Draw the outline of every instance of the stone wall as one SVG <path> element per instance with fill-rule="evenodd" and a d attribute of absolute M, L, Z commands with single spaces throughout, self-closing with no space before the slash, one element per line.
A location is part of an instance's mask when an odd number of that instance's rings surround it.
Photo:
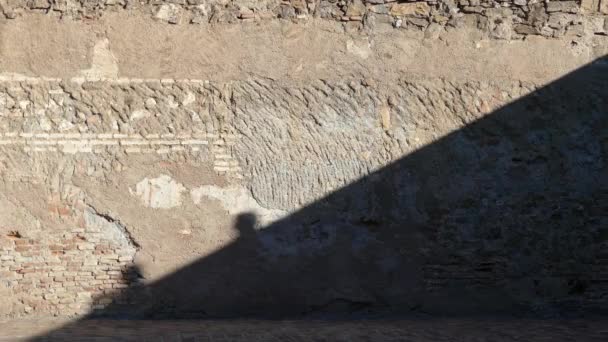
<path fill-rule="evenodd" d="M 367 29 L 373 29 L 378 24 L 390 24 L 397 28 L 424 31 L 427 36 L 436 38 L 445 27 L 451 29 L 467 26 L 477 27 L 495 39 L 522 39 L 528 35 L 540 35 L 548 37 L 560 37 L 564 35 L 579 35 L 585 30 L 591 30 L 596 34 L 605 34 L 607 30 L 602 15 L 608 14 L 608 4 L 605 0 L 563 1 L 520 0 L 514 1 L 477 0 L 471 1 L 438 0 L 424 1 L 374 0 L 266 0 L 262 1 L 242 0 L 161 0 L 136 2 L 128 0 L 60 1 L 41 0 L 35 1 L 5 1 L 1 6 L 5 17 L 11 19 L 24 13 L 38 12 L 53 16 L 87 20 L 101 17 L 105 12 L 139 11 L 159 20 L 174 24 L 234 23 L 240 21 L 253 21 L 277 19 L 305 21 L 313 17 L 339 21 L 360 23 Z"/>
<path fill-rule="evenodd" d="M 606 211 L 608 207 L 606 104 L 607 19 L 603 2 L 409 2 L 375 1 L 293 1 L 103 2 L 12 1 L 0 3 L 7 19 L 0 21 L 0 292 L 5 300 L 0 306 L 0 316 L 97 315 L 148 317 L 237 316 L 289 316 L 360 312 L 383 313 L 580 315 L 607 311 Z"/>

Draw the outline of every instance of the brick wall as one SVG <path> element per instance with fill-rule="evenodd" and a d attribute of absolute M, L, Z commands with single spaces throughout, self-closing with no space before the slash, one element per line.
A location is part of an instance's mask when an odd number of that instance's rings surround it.
<path fill-rule="evenodd" d="M 605 191 L 606 139 L 603 120 L 606 104 L 604 73 L 583 72 L 584 80 L 564 76 L 608 51 L 607 0 L 577 1 L 403 1 L 381 0 L 317 1 L 37 1 L 2 2 L 0 9 L 5 17 L 0 65 L 0 296 L 9 299 L 0 305 L 0 316 L 67 315 L 119 311 L 126 307 L 171 314 L 229 315 L 269 308 L 267 312 L 311 313 L 337 308 L 384 305 L 440 312 L 437 301 L 464 313 L 518 309 L 539 314 L 605 309 L 607 298 Z M 607 61 L 599 59 L 592 68 L 601 68 Z"/>
<path fill-rule="evenodd" d="M 136 250 L 133 245 L 124 241 L 116 241 L 105 231 L 110 225 L 87 225 L 82 217 L 80 223 L 72 226 L 66 224 L 66 229 L 57 231 L 48 231 L 40 238 L 22 238 L 16 230 L 0 238 L 0 277 L 5 285 L 9 287 L 12 294 L 11 300 L 15 302 L 15 312 L 39 315 L 59 315 L 82 314 L 89 312 L 92 308 L 99 309 L 110 303 L 106 300 L 110 294 L 115 295 L 128 287 L 135 279 L 129 270 Z M 48 208 L 62 215 L 68 215 L 70 209 L 63 206 Z"/>

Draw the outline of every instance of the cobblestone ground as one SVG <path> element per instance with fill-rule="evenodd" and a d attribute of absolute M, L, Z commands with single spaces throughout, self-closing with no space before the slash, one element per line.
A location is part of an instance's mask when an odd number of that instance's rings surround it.
<path fill-rule="evenodd" d="M 608 320 L 569 321 L 551 320 L 443 320 L 413 319 L 411 320 L 333 321 L 329 322 L 303 321 L 143 321 L 88 320 L 69 323 L 53 320 L 24 320 L 0 321 L 0 341 L 28 341 L 38 337 L 37 341 L 212 341 L 245 341 L 249 342 L 266 341 L 410 341 L 584 341 L 608 341 Z"/>

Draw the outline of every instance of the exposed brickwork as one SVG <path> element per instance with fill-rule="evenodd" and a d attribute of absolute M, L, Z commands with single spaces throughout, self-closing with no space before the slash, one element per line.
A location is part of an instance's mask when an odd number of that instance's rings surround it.
<path fill-rule="evenodd" d="M 0 70 L 0 299 L 0 317 L 94 314 L 134 317 L 307 316 L 382 311 L 451 314 L 513 313 L 555 317 L 608 311 L 608 258 L 606 253 L 608 198 L 606 59 L 592 60 L 608 53 L 607 0 L 559 1 L 513 0 L 406 1 L 396 0 L 247 0 L 93 1 L 0 0 L 2 27 Z"/>
<path fill-rule="evenodd" d="M 96 79 L 75 79 L 68 81 L 47 78 L 5 77 L 0 85 L 4 91 L 0 95 L 0 124 L 6 131 L 0 134 L 0 148 L 18 148 L 27 153 L 38 153 L 53 152 L 69 154 L 81 153 L 110 154 L 122 153 L 133 154 L 163 154 L 176 153 L 195 154 L 201 151 L 208 151 L 214 158 L 214 170 L 221 174 L 229 174 L 233 177 L 241 177 L 241 168 L 234 155 L 234 146 L 239 136 L 233 133 L 217 132 L 224 128 L 208 114 L 210 110 L 217 110 L 212 103 L 218 99 L 208 82 L 190 80 Z M 131 92 L 132 87 L 140 87 L 141 103 L 124 103 L 125 98 L 121 92 Z M 174 129 L 174 124 L 167 124 L 165 114 L 175 117 L 174 123 L 181 121 L 179 130 Z M 93 113 L 100 115 L 98 119 L 84 118 Z M 108 94 L 116 102 L 108 103 Z M 87 89 L 90 85 L 99 91 Z M 142 118 L 145 124 L 137 124 Z M 80 100 L 82 95 L 88 100 Z"/>
<path fill-rule="evenodd" d="M 134 273 L 136 249 L 120 220 L 132 214 L 128 229 L 151 241 L 143 250 L 177 235 L 180 246 L 168 251 L 173 255 L 197 233 L 206 240 L 205 229 L 216 224 L 205 217 L 181 219 L 190 212 L 198 213 L 215 198 L 230 215 L 254 210 L 270 218 L 263 222 L 272 228 L 260 232 L 263 253 L 274 262 L 322 252 L 343 234 L 333 224 L 303 229 L 311 223 L 290 223 L 291 234 L 273 227 L 273 221 L 304 206 L 311 218 L 344 202 L 325 199 L 330 193 L 347 189 L 364 177 L 392 180 L 381 171 L 400 157 L 424 150 L 440 136 L 484 119 L 509 102 L 516 101 L 542 87 L 522 82 L 405 81 L 382 88 L 369 86 L 368 82 L 323 82 L 297 87 L 260 79 L 221 84 L 188 80 L 97 79 L 93 80 L 7 79 L 0 84 L 0 148 L 3 153 L 3 183 L 41 184 L 50 189 L 61 188 L 69 195 L 50 195 L 45 210 L 58 220 L 55 228 L 30 226 L 30 233 L 19 238 L 21 227 L 1 226 L 4 231 L 17 231 L 2 237 L 2 280 L 11 297 L 18 301 L 10 310 L 11 316 L 86 313 L 94 309 L 106 314 L 133 300 L 130 292 L 140 285 Z M 582 200 L 570 194 L 557 194 L 546 202 L 533 203 L 526 192 L 497 192 L 490 194 L 501 208 L 484 217 L 483 223 L 464 227 L 463 219 L 476 218 L 491 200 L 477 201 L 476 187 L 468 194 L 447 179 L 440 178 L 456 194 L 467 198 L 451 202 L 440 198 L 418 219 L 432 237 L 432 244 L 404 250 L 410 253 L 425 253 L 420 290 L 432 297 L 454 287 L 481 293 L 503 288 L 516 303 L 533 307 L 532 311 L 545 316 L 564 309 L 573 314 L 603 307 L 607 298 L 605 257 L 600 254 L 602 233 L 592 220 L 564 224 L 560 216 L 575 217 L 581 210 L 604 211 L 600 192 L 589 194 Z M 359 242 L 373 256 L 361 256 L 358 247 L 348 247 L 348 260 L 390 260 L 398 260 L 401 246 L 411 244 L 407 233 L 378 245 L 371 227 L 394 214 L 389 207 L 367 200 L 376 194 L 361 184 L 361 203 L 354 201 L 355 223 L 361 227 Z M 545 152 L 519 148 L 513 156 L 494 151 L 494 141 L 470 133 L 474 151 L 467 143 L 455 153 L 486 151 L 511 170 Z M 478 178 L 491 188 L 494 177 L 513 177 L 468 157 L 463 179 Z M 246 187 L 228 191 L 196 182 L 203 167 Z M 434 171 L 425 171 L 387 187 L 407 191 L 426 184 L 422 179 Z M 167 167 L 177 170 L 190 164 L 202 165 L 192 179 L 173 180 Z M 142 227 L 148 209 L 157 211 L 159 216 L 177 212 L 176 220 Z M 588 104 L 604 89 L 591 86 L 591 92 L 579 94 L 573 89 L 563 93 Z M 542 108 L 553 115 L 565 110 L 561 103 L 546 100 Z M 203 271 L 229 278 L 231 285 L 256 279 L 231 279 L 222 268 Z M 537 220 L 556 223 L 546 234 L 534 231 Z M 139 168 L 159 164 L 155 171 L 131 175 L 125 171 Z M 15 171 L 39 171 L 30 179 L 15 176 Z M 520 214 L 538 206 L 544 208 L 541 216 Z M 528 252 L 534 259 L 525 263 L 511 259 Z M 91 209 L 92 203 L 112 213 L 106 217 Z M 579 163 L 564 170 L 588 170 Z M 161 307 L 157 311 L 168 314 L 177 309 Z M 98 197 L 114 196 L 109 202 L 99 203 Z M 399 217 L 409 224 L 416 215 Z M 455 147 L 444 142 L 443 152 Z M 554 95 L 550 90 L 543 90 L 548 99 Z M 80 186 L 71 195 L 72 182 Z M 386 275 L 375 266 L 379 279 Z M 595 152 L 591 149 L 589 160 L 594 161 Z M 163 232 L 160 242 L 153 234 Z M 447 125 L 443 118 L 456 118 Z M 437 170 L 452 170 L 449 164 Z M 431 187 L 426 193 L 440 193 Z M 405 200 L 393 194 L 395 202 Z M 55 171 L 60 166 L 70 172 Z M 128 177 L 126 187 L 119 182 Z"/>
<path fill-rule="evenodd" d="M 136 249 L 130 244 L 122 245 L 107 237 L 107 233 L 99 227 L 87 227 L 81 219 L 82 224 L 70 230 L 50 232 L 40 239 L 31 239 L 19 237 L 18 232 L 11 236 L 0 236 L 0 273 L 3 284 L 9 287 L 12 299 L 18 299 L 14 314 L 57 315 L 83 314 L 88 312 L 93 308 L 102 308 L 112 302 L 107 300 L 109 294 L 119 293 L 135 280 L 134 275 L 127 273 Z M 48 208 L 59 215 L 70 216 L 70 208 L 59 204 Z"/>

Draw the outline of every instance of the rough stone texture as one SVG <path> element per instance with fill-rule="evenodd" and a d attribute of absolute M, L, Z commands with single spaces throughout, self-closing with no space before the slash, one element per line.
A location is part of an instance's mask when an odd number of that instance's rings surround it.
<path fill-rule="evenodd" d="M 266 314 L 306 312 L 334 302 L 331 292 L 348 290 L 337 298 L 366 306 L 393 302 L 412 307 L 428 304 L 413 302 L 406 292 L 453 290 L 461 286 L 494 296 L 499 283 L 514 302 L 488 305 L 496 310 L 511 310 L 503 305 L 541 305 L 538 310 L 554 311 L 560 300 L 591 301 L 605 299 L 604 272 L 594 268 L 602 247 L 602 229 L 604 219 L 584 209 L 604 211 L 606 195 L 598 173 L 604 172 L 602 132 L 592 130 L 604 117 L 566 118 L 574 103 L 596 103 L 592 108 L 605 108 L 602 84 L 591 93 L 542 91 L 537 107 L 518 109 L 531 113 L 529 119 L 511 123 L 515 135 L 493 142 L 495 131 L 477 132 L 475 128 L 437 139 L 493 114 L 498 107 L 536 90 L 534 84 L 481 82 L 407 81 L 375 88 L 356 82 L 316 82 L 307 86 L 279 85 L 263 79 L 230 83 L 220 94 L 215 85 L 195 82 L 57 83 L 5 83 L 3 126 L 5 198 L 24 203 L 32 192 L 18 191 L 13 184 L 35 184 L 49 195 L 23 207 L 32 224 L 15 217 L 12 225 L 4 225 L 3 272 L 16 301 L 11 313 L 66 313 L 83 309 L 82 304 L 141 303 L 139 298 L 102 291 L 133 285 L 132 274 L 141 273 L 150 282 L 193 256 L 182 244 L 190 241 L 203 261 L 203 280 L 160 280 L 162 291 L 154 294 L 162 308 L 146 298 L 145 314 L 173 314 L 166 307 L 214 315 L 249 314 L 268 306 Z M 252 212 L 260 215 L 257 253 L 262 259 L 231 266 L 236 274 L 225 296 L 216 292 L 212 274 L 227 277 L 219 270 L 240 257 L 222 256 L 240 243 L 251 253 L 245 234 L 216 253 L 212 251 L 235 238 L 227 226 L 194 209 L 217 201 L 216 208 L 232 217 Z M 416 157 L 417 152 L 428 154 L 412 173 L 388 177 L 398 183 L 378 184 L 380 190 L 349 183 L 396 172 L 390 162 Z M 316 277 L 288 287 L 271 268 L 288 266 L 305 274 L 334 274 L 335 280 L 321 282 L 330 288 L 315 290 Z M 520 149 L 548 136 L 559 137 L 563 128 L 581 145 L 555 145 L 559 152 Z M 241 296 L 258 289 L 252 280 L 274 278 L 283 290 L 270 286 L 267 298 Z M 572 176 L 573 189 L 538 188 L 536 179 L 559 176 L 566 182 Z M 230 188 L 206 185 L 211 178 L 197 169 L 225 176 Z M 442 153 L 457 158 L 433 171 L 423 169 Z M 374 273 L 377 284 L 367 284 L 355 270 L 361 262 Z M 135 244 L 140 248 L 142 270 L 129 271 L 128 265 L 135 255 Z M 171 299 L 185 283 L 198 288 L 186 298 Z M 555 152 L 569 156 L 552 172 L 547 171 Z M 61 232 L 54 237 L 37 224 L 55 221 Z M 315 260 L 333 249 L 335 264 L 317 265 Z M 462 304 L 453 299 L 446 308 L 434 303 L 428 310 L 457 310 Z M 143 107 L 155 114 L 134 120 L 129 113 Z M 557 220 L 551 232 L 534 231 L 552 217 Z M 550 114 L 538 123 L 528 122 L 536 109 Z M 344 203 L 324 196 L 345 186 L 336 196 L 354 197 Z M 562 220 L 578 211 L 591 215 L 582 221 Z M 564 122 L 556 127 L 541 122 L 562 115 Z M 46 209 L 46 219 L 31 213 L 35 204 Z M 408 281 L 381 278 L 403 272 L 409 275 Z M 194 169 L 182 175 L 168 176 L 189 163 Z M 520 137 L 520 128 L 532 124 L 538 129 Z M 139 165 L 138 155 L 161 169 Z M 594 177 L 600 180 L 596 193 L 588 193 L 592 184 Z M 401 222 L 411 227 L 402 232 L 393 225 Z M 509 125 L 508 119 L 498 116 L 499 125 Z M 567 102 L 550 96 L 570 96 Z M 490 193 L 480 193 L 485 181 Z M 442 149 L 443 140 L 455 141 Z M 327 215 L 343 217 L 329 222 Z M 525 291 L 549 291 L 533 295 Z"/>
<path fill-rule="evenodd" d="M 288 1 L 54 2 L 34 1 L 1 3 L 7 20 L 0 23 L 0 274 L 1 315 L 10 317 L 87 314 L 124 317 L 286 316 L 384 312 L 466 315 L 484 313 L 559 316 L 605 313 L 608 308 L 606 237 L 608 186 L 606 175 L 608 84 L 605 54 L 608 50 L 603 3 L 553 2 L 408 2 L 377 1 Z M 206 29 L 186 23 L 208 23 Z"/>
<path fill-rule="evenodd" d="M 478 28 L 489 37 L 497 39 L 521 39 L 528 35 L 541 35 L 549 37 L 560 37 L 567 34 L 576 36 L 589 26 L 588 17 L 581 15 L 608 14 L 606 0 L 592 1 L 489 0 L 436 0 L 407 2 L 394 0 L 346 0 L 342 1 L 324 0 L 195 0 L 148 0 L 140 2 L 125 0 L 94 0 L 85 2 L 72 0 L 55 1 L 41 0 L 4 1 L 0 6 L 5 18 L 12 19 L 26 13 L 37 12 L 56 17 L 88 20 L 102 17 L 104 13 L 129 12 L 142 12 L 158 20 L 171 24 L 180 24 L 184 23 L 199 24 L 235 23 L 241 21 L 255 21 L 275 19 L 304 21 L 314 17 L 330 20 L 355 23 L 372 29 L 379 23 L 391 24 L 398 28 L 413 30 L 445 30 L 469 25 Z M 595 34 L 606 34 L 602 29 Z"/>

